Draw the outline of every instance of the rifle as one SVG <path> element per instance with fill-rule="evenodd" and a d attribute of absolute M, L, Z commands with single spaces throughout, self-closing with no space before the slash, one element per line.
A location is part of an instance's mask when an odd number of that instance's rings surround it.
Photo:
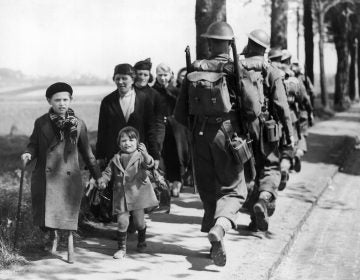
<path fill-rule="evenodd" d="M 235 37 L 231 41 L 231 46 L 233 55 L 234 63 L 234 72 L 235 78 L 236 94 L 237 104 L 239 111 L 239 115 L 241 114 L 242 104 L 243 104 L 241 95 L 242 89 L 241 78 L 240 74 L 239 57 L 235 41 Z M 249 131 L 245 123 L 240 120 L 240 125 L 241 125 L 243 129 L 242 130 L 247 133 L 247 137 L 246 141 L 249 148 L 251 150 L 252 156 L 249 161 L 249 166 L 252 180 L 254 180 L 256 176 L 255 160 L 254 157 L 251 144 L 252 140 L 250 138 Z"/>
<path fill-rule="evenodd" d="M 190 136 L 190 150 L 191 164 L 193 180 L 194 193 L 196 193 L 198 192 L 196 179 L 195 168 L 194 156 L 193 141 L 193 132 L 191 128 L 191 122 L 192 124 L 190 117 L 188 119 L 188 126 L 191 131 Z M 191 72 L 191 60 L 190 49 L 188 45 L 185 50 L 186 56 L 186 64 L 187 74 Z M 187 81 L 186 84 L 187 85 L 188 85 Z"/>

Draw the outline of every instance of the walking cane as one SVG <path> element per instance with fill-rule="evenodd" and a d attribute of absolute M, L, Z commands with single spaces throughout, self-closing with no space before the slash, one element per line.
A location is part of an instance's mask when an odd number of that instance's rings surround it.
<path fill-rule="evenodd" d="M 23 185 L 25 170 L 26 163 L 24 163 L 21 169 L 20 185 L 19 190 L 18 203 L 17 208 L 16 223 L 15 228 L 14 245 L 14 249 L 15 249 L 17 244 L 19 232 L 19 226 L 21 214 L 21 207 L 22 199 Z"/>

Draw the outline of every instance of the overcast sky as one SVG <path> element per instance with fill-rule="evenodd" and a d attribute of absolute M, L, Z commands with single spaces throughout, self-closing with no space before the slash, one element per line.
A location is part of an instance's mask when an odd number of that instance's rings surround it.
<path fill-rule="evenodd" d="M 191 48 L 193 58 L 195 58 L 195 0 L 15 0 L 0 0 L 0 67 L 6 67 L 22 71 L 26 74 L 35 75 L 63 75 L 92 74 L 101 77 L 111 77 L 115 64 L 127 62 L 133 64 L 139 60 L 151 57 L 155 67 L 160 62 L 166 62 L 176 71 L 185 65 L 184 50 L 188 43 Z M 257 0 L 244 7 L 241 0 L 227 0 L 227 21 L 232 25 L 237 37 L 238 49 L 241 50 L 246 43 L 246 33 L 256 28 L 262 28 L 270 32 L 270 18 L 261 7 L 263 0 Z M 294 24 L 289 25 L 289 48 L 292 52 L 296 52 Z"/>

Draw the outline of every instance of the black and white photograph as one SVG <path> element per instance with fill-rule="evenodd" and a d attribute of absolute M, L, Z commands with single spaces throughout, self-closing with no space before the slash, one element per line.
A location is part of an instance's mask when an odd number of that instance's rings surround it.
<path fill-rule="evenodd" d="M 0 0 L 0 280 L 171 280 L 175 279 L 220 280 L 360 280 L 360 102 L 360 0 L 25 0 Z"/>

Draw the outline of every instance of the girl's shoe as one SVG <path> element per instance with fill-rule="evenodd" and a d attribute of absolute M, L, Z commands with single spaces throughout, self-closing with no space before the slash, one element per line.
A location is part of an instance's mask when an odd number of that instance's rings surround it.
<path fill-rule="evenodd" d="M 138 230 L 138 241 L 137 248 L 139 252 L 144 252 L 147 246 L 146 241 L 146 226 L 144 229 L 140 230 Z"/>

